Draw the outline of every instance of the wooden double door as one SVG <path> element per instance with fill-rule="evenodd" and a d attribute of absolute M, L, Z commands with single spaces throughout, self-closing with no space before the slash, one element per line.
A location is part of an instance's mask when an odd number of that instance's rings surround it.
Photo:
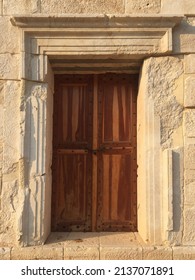
<path fill-rule="evenodd" d="M 97 75 L 55 75 L 53 138 L 53 161 L 52 168 L 53 176 L 52 199 L 52 231 L 137 231 L 137 195 L 136 184 L 137 174 L 136 151 L 136 110 L 137 88 L 137 75 L 119 74 L 101 74 Z"/>

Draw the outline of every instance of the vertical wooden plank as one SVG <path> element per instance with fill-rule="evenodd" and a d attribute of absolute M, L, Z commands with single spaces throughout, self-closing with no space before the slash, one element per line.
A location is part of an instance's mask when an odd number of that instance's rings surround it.
<path fill-rule="evenodd" d="M 113 127 L 113 141 L 119 141 L 119 117 L 121 114 L 118 99 L 118 94 L 117 87 L 115 84 L 113 87 L 113 104 L 112 119 L 110 121 L 112 121 L 112 123 L 110 123 Z M 105 119 L 105 123 L 107 124 L 106 128 L 109 125 L 109 119 Z M 104 109 L 107 110 L 107 108 Z M 111 104 L 110 105 L 111 107 Z"/>
<path fill-rule="evenodd" d="M 92 158 L 93 156 L 93 162 L 92 189 L 92 206 L 93 204 L 92 211 L 92 231 L 95 231 L 96 229 L 96 222 L 97 212 L 97 165 L 98 155 L 94 155 L 93 153 Z M 94 75 L 94 90 L 93 95 L 94 93 L 93 104 L 93 147 L 92 145 L 93 150 L 97 150 L 98 142 L 98 92 L 97 75 Z"/>

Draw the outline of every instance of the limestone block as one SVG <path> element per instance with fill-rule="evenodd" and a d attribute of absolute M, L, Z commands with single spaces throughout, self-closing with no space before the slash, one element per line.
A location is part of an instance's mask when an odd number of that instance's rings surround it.
<path fill-rule="evenodd" d="M 187 169 L 194 169 L 195 172 L 195 143 L 193 146 L 193 144 L 189 144 L 191 145 L 186 146 L 184 152 L 185 153 L 184 160 L 184 168 Z"/>
<path fill-rule="evenodd" d="M 40 12 L 40 8 L 39 1 L 31 0 L 26 1 L 22 0 L 16 0 L 18 1 L 12 0 L 3 0 L 3 15 L 7 15 L 22 14 L 28 14 Z"/>
<path fill-rule="evenodd" d="M 195 181 L 190 183 L 186 185 L 185 184 L 184 193 L 184 203 L 189 205 L 193 206 L 195 201 Z"/>
<path fill-rule="evenodd" d="M 195 54 L 188 54 L 190 55 L 185 55 L 184 63 L 185 71 L 186 74 L 195 74 Z"/>
<path fill-rule="evenodd" d="M 19 29 L 13 26 L 10 21 L 10 17 L 0 17 L 0 25 L 1 29 L 0 36 L 0 53 L 8 53 L 6 52 L 13 53 L 19 53 L 19 42 L 20 38 Z"/>
<path fill-rule="evenodd" d="M 155 247 L 151 246 L 153 247 L 143 247 L 143 260 L 171 260 L 172 258 L 172 249 L 169 247 Z"/>
<path fill-rule="evenodd" d="M 190 76 L 185 79 L 185 87 L 184 102 L 184 106 L 187 107 L 195 107 L 195 76 Z"/>
<path fill-rule="evenodd" d="M 195 110 L 193 109 L 188 109 L 184 114 L 184 135 L 187 137 L 195 137 Z"/>
<path fill-rule="evenodd" d="M 0 248 L 0 260 L 10 260 L 10 248 Z"/>
<path fill-rule="evenodd" d="M 191 246 L 182 246 L 178 247 L 173 247 L 173 260 L 195 260 L 195 247 Z"/>
<path fill-rule="evenodd" d="M 126 1 L 125 12 L 128 13 L 133 13 L 131 14 L 138 13 L 143 13 L 141 14 L 148 13 L 159 13 L 160 11 L 161 5 L 161 1 L 159 0 L 128 0 Z"/>
<path fill-rule="evenodd" d="M 99 251 L 98 247 L 94 247 L 78 246 L 68 246 L 64 248 L 64 260 L 99 260 Z"/>
<path fill-rule="evenodd" d="M 5 97 L 4 106 L 4 141 L 5 139 L 4 146 L 4 156 L 3 173 L 10 173 L 14 171 L 16 162 L 18 162 L 19 158 L 19 106 L 20 86 L 20 82 L 10 81 L 6 81 L 4 87 L 4 99 Z"/>
<path fill-rule="evenodd" d="M 3 4 L 2 1 L 4 0 L 0 0 L 0 15 L 2 15 L 2 8 Z"/>
<path fill-rule="evenodd" d="M 124 1 L 122 0 L 41 0 L 41 12 L 44 13 L 80 13 L 95 13 L 93 14 L 102 13 L 108 14 L 113 13 L 124 13 L 125 8 L 124 5 Z"/>
<path fill-rule="evenodd" d="M 191 14 L 195 13 L 195 2 L 192 0 L 181 0 L 177 1 L 169 0 L 162 0 L 161 7 L 161 13 L 168 14 Z"/>
<path fill-rule="evenodd" d="M 142 258 L 142 250 L 141 246 L 123 247 L 114 246 L 114 243 L 113 246 L 105 247 L 100 247 L 100 260 L 141 260 Z"/>
<path fill-rule="evenodd" d="M 63 248 L 58 248 L 43 246 L 38 246 L 34 247 L 30 247 L 18 248 L 16 247 L 12 249 L 11 254 L 11 260 L 62 260 L 63 258 Z"/>
<path fill-rule="evenodd" d="M 80 245 L 80 246 L 84 247 L 94 247 L 98 246 L 99 242 L 99 233 L 89 232 L 73 232 L 69 234 L 67 238 L 68 239 L 64 241 L 65 248 L 67 246 L 72 247 Z"/>
<path fill-rule="evenodd" d="M 131 232 L 125 233 L 107 233 L 103 232 L 105 233 L 100 233 L 100 246 L 112 246 L 114 243 L 114 245 L 119 247 L 124 246 L 137 246 L 137 244 L 134 233 L 129 233 Z"/>
<path fill-rule="evenodd" d="M 183 244 L 186 245 L 195 245 L 195 211 L 195 207 L 187 207 L 187 205 L 184 209 L 184 227 L 183 240 Z"/>
<path fill-rule="evenodd" d="M 3 91 L 4 87 L 4 81 L 0 81 L 0 121 L 1 119 L 0 124 L 0 170 L 1 170 L 3 162 L 3 124 L 4 108 L 4 89 Z"/>
<path fill-rule="evenodd" d="M 187 171 L 186 169 L 184 173 L 185 183 L 186 185 L 191 183 L 195 181 L 195 171 L 193 170 L 187 169 Z"/>
<path fill-rule="evenodd" d="M 17 80 L 19 77 L 19 68 L 20 70 L 19 55 L 17 54 L 11 54 L 7 53 L 5 54 L 0 54 L 0 79 L 6 79 Z"/>

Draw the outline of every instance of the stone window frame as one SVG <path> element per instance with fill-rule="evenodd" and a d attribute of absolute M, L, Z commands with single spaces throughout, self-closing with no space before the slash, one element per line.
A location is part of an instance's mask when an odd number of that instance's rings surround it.
<path fill-rule="evenodd" d="M 152 56 L 168 55 L 173 52 L 172 39 L 173 27 L 181 22 L 182 16 L 123 16 L 101 15 L 97 16 L 79 15 L 65 16 L 16 16 L 11 18 L 12 24 L 21 29 L 21 82 L 22 80 L 20 122 L 21 126 L 20 139 L 20 161 L 19 165 L 20 175 L 20 194 L 22 206 L 19 211 L 20 221 L 18 228 L 18 239 L 21 246 L 44 244 L 51 230 L 51 191 L 52 185 L 51 172 L 52 150 L 52 117 L 53 71 L 50 61 L 56 56 L 65 59 L 70 56 L 82 58 L 91 57 L 111 59 L 115 70 L 114 61 L 119 58 L 128 59 L 130 72 L 132 71 L 136 58 L 139 68 L 144 60 Z M 142 173 L 142 182 L 150 180 L 150 184 L 146 183 L 142 186 L 139 182 L 139 168 L 138 171 L 138 207 L 144 201 L 144 210 L 138 210 L 138 231 L 143 239 L 158 244 L 159 242 L 156 220 L 163 218 L 147 212 L 147 204 L 154 200 L 155 190 L 155 173 Z M 171 230 L 173 222 L 171 216 L 172 211 L 171 198 L 171 190 L 166 189 L 164 206 L 167 217 L 162 221 L 165 225 L 165 230 Z M 171 171 L 172 151 L 165 151 L 164 157 L 167 175 L 166 180 L 171 181 Z M 151 120 L 159 134 L 161 130 L 152 110 L 149 116 L 144 116 Z M 144 147 L 145 143 L 138 143 L 138 150 L 146 149 L 154 144 L 148 137 L 148 144 Z M 149 159 L 155 164 L 155 156 Z M 138 166 L 142 164 L 138 157 Z"/>

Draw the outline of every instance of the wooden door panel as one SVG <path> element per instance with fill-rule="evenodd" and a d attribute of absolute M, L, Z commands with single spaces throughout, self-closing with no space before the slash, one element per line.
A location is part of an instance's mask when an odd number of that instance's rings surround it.
<path fill-rule="evenodd" d="M 137 171 L 136 160 L 136 91 L 136 82 L 137 76 L 133 77 L 125 74 L 118 75 L 114 74 L 100 75 L 98 86 L 98 107 L 99 121 L 98 130 L 99 134 L 98 143 L 98 148 L 99 152 L 98 157 L 98 190 L 97 203 L 98 207 L 97 212 L 97 231 L 103 231 L 107 230 L 112 231 L 120 230 L 121 231 L 135 231 L 137 227 L 136 207 L 137 209 L 136 184 Z"/>
<path fill-rule="evenodd" d="M 92 135 L 93 131 L 92 122 L 93 122 L 92 113 L 93 98 L 92 91 L 92 77 L 84 75 L 57 75 L 54 98 L 54 121 L 53 144 L 54 148 L 53 155 L 53 165 L 52 163 L 53 175 L 52 212 L 52 230 L 59 231 L 91 231 L 91 200 L 92 178 L 92 154 L 87 152 L 92 148 Z"/>
<path fill-rule="evenodd" d="M 91 231 L 91 176 L 88 175 L 91 174 L 92 159 L 90 154 L 82 153 L 78 154 L 61 151 L 56 155 L 55 165 L 56 163 L 56 168 L 54 172 L 56 172 L 55 181 L 54 180 L 55 190 L 53 194 L 55 197 L 55 201 L 56 209 L 54 214 L 55 226 L 55 230 L 60 231 Z"/>

